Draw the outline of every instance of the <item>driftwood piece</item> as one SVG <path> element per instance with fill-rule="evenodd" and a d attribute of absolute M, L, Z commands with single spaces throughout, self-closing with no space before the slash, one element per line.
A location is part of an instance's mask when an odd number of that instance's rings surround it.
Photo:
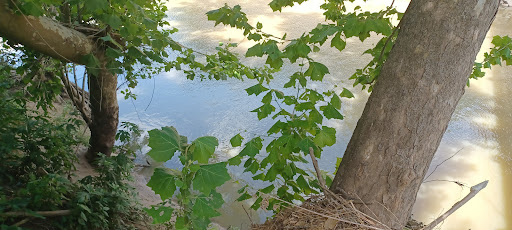
<path fill-rule="evenodd" d="M 442 222 L 448 217 L 461 207 L 471 199 L 478 193 L 487 186 L 488 182 L 488 180 L 487 180 L 471 187 L 470 190 L 469 194 L 467 195 L 462 199 L 456 203 L 446 212 L 429 224 L 424 228 L 421 230 L 431 230 L 440 223 Z"/>

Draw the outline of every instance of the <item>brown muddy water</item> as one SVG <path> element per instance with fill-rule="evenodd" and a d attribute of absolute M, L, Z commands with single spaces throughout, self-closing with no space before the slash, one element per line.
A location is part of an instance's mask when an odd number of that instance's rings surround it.
<path fill-rule="evenodd" d="M 430 222 L 447 210 L 456 202 L 467 194 L 470 187 L 484 180 L 489 180 L 489 186 L 440 225 L 440 229 L 476 229 L 503 230 L 512 228 L 512 104 L 510 100 L 512 93 L 512 67 L 497 67 L 489 71 L 484 79 L 473 81 L 458 105 L 428 173 L 437 168 L 421 187 L 413 213 L 415 218 L 424 222 Z M 152 80 L 143 80 L 133 92 L 139 95 L 136 101 L 120 100 L 120 120 L 138 123 L 147 130 L 164 126 L 175 126 L 181 134 L 193 139 L 206 135 L 218 137 L 220 144 L 219 158 L 224 159 L 238 153 L 241 149 L 229 147 L 229 139 L 240 132 L 247 137 L 264 134 L 273 122 L 267 119 L 260 121 L 250 111 L 260 106 L 260 98 L 246 95 L 244 89 L 252 86 L 255 82 L 234 80 L 220 81 L 188 81 L 180 72 L 172 71 L 161 75 Z M 214 47 L 220 42 L 235 42 L 240 44 L 238 51 L 242 53 L 253 44 L 242 37 L 241 31 L 223 27 L 213 27 L 214 23 L 207 21 L 206 12 L 223 6 L 226 1 L 231 5 L 240 4 L 252 23 L 263 22 L 263 31 L 279 36 L 287 33 L 288 38 L 296 37 L 322 23 L 323 19 L 319 6 L 324 1 L 312 0 L 298 6 L 284 9 L 282 13 L 273 13 L 267 5 L 269 1 L 239 0 L 171 0 L 168 5 L 171 24 L 181 30 L 173 37 L 186 45 L 204 52 L 214 52 Z M 327 65 L 331 73 L 324 83 L 315 83 L 314 87 L 318 89 L 332 89 L 332 85 L 350 88 L 352 83 L 348 78 L 356 68 L 360 68 L 369 60 L 368 56 L 361 56 L 362 52 L 376 42 L 378 38 L 371 38 L 362 43 L 355 39 L 349 39 L 346 50 L 341 53 L 326 46 L 312 57 Z M 215 220 L 224 227 L 232 226 L 247 230 L 252 222 L 263 222 L 269 213 L 249 211 L 250 201 L 245 203 L 232 202 L 237 198 L 236 190 L 247 182 L 256 188 L 267 184 L 249 180 L 251 175 L 234 168 L 231 172 L 238 180 L 219 188 L 227 203 L 222 209 L 223 215 Z M 319 162 L 323 170 L 334 172 L 334 161 L 342 155 L 365 105 L 368 94 L 358 88 L 352 90 L 357 98 L 343 101 L 344 121 L 330 121 L 325 123 L 337 129 L 337 144 L 325 150 Z M 481 50 L 488 50 L 493 35 L 512 35 L 512 8 L 501 8 Z M 281 86 L 287 76 L 297 70 L 297 65 L 286 65 L 272 85 Z M 364 4 L 367 9 L 373 10 L 383 8 L 392 2 L 371 0 Z M 166 163 L 165 167 L 180 167 L 177 158 Z M 404 11 L 408 1 L 396 1 L 400 11 Z M 247 58 L 246 63 L 261 64 L 261 60 Z"/>

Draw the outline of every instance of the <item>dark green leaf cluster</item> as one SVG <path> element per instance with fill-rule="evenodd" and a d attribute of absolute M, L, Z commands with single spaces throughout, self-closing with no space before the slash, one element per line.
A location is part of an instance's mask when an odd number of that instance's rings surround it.
<path fill-rule="evenodd" d="M 135 202 L 136 194 L 133 187 L 127 183 L 132 180 L 131 173 L 133 166 L 131 161 L 126 154 L 119 154 L 118 156 L 108 157 L 101 155 L 97 163 L 98 176 L 88 176 L 78 181 L 76 191 L 71 200 L 75 214 L 72 218 L 65 219 L 65 224 L 72 226 L 76 229 L 130 229 L 134 228 L 127 221 L 133 221 L 138 210 Z"/>
<path fill-rule="evenodd" d="M 37 171 L 42 171 L 58 173 L 67 173 L 73 169 L 73 163 L 76 159 L 76 157 L 68 153 L 73 152 L 74 146 L 80 144 L 78 130 L 83 123 L 76 118 L 76 113 L 70 118 L 66 118 L 59 121 L 44 115 L 36 115 L 36 112 L 28 108 L 28 102 L 22 90 L 24 88 L 23 84 L 15 84 L 9 75 L 0 75 L 0 161 L 2 165 L 0 172 L 0 181 L 4 183 L 11 183 L 17 181 L 26 181 L 30 179 L 30 175 Z"/>
<path fill-rule="evenodd" d="M 171 159 L 176 152 L 180 152 L 179 158 L 183 167 L 181 171 L 156 168 L 154 173 L 147 185 L 157 194 L 159 194 L 163 202 L 160 205 L 145 209 L 148 214 L 153 217 L 154 223 L 168 223 L 171 219 L 171 217 L 176 216 L 174 223 L 169 223 L 176 229 L 206 229 L 210 223 L 210 219 L 221 214 L 216 209 L 220 208 L 224 202 L 222 195 L 215 190 L 231 178 L 227 170 L 227 162 L 209 163 L 214 155 L 215 150 L 218 145 L 218 141 L 215 137 L 207 136 L 197 138 L 189 144 L 186 137 L 179 135 L 177 131 L 174 127 L 164 127 L 160 130 L 156 129 L 149 131 L 149 145 L 152 149 L 148 153 L 153 159 L 159 162 L 165 162 Z M 177 200 L 178 208 L 171 205 L 173 197 Z"/>
<path fill-rule="evenodd" d="M 77 159 L 74 153 L 78 144 L 86 144 L 81 140 L 79 131 L 83 126 L 83 122 L 79 121 L 76 113 L 65 114 L 54 117 L 49 116 L 30 109 L 31 105 L 23 91 L 26 87 L 21 82 L 14 82 L 10 67 L 0 65 L 0 141 L 0 213 L 13 212 L 25 212 L 30 213 L 34 228 L 39 228 L 39 220 L 46 218 L 36 213 L 38 211 L 71 210 L 71 215 L 49 219 L 44 222 L 44 227 L 52 226 L 59 229 L 125 229 L 130 227 L 124 221 L 129 220 L 134 209 L 132 188 L 125 182 L 130 176 L 131 164 L 129 159 L 123 154 L 112 158 L 102 157 L 98 163 L 101 167 L 97 177 L 87 177 L 79 181 L 71 182 L 71 174 Z M 24 217 L 8 217 L 0 214 L 0 222 L 3 229 L 19 221 Z"/>

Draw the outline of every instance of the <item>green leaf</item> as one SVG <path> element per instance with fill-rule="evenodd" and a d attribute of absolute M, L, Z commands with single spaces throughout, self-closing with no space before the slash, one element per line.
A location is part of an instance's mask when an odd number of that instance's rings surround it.
<path fill-rule="evenodd" d="M 250 141 L 246 143 L 244 149 L 240 152 L 239 156 L 248 156 L 253 157 L 257 154 L 258 154 L 262 147 L 262 139 L 259 137 L 257 137 L 250 140 Z"/>
<path fill-rule="evenodd" d="M 335 174 L 336 175 L 338 169 L 341 163 L 342 159 L 342 157 L 337 157 L 335 171 L 334 175 Z"/>
<path fill-rule="evenodd" d="M 328 146 L 332 146 L 336 141 L 336 130 L 333 128 L 325 126 L 322 127 L 322 128 L 317 134 L 314 138 L 314 142 L 317 146 L 321 147 Z"/>
<path fill-rule="evenodd" d="M 354 96 L 348 89 L 344 88 L 343 87 L 343 91 L 340 93 L 340 97 L 353 98 L 354 98 Z"/>
<path fill-rule="evenodd" d="M 310 190 L 310 187 L 308 183 L 303 176 L 304 175 L 300 175 L 296 180 L 297 183 L 300 188 L 304 191 L 306 190 Z"/>
<path fill-rule="evenodd" d="M 298 146 L 304 154 L 308 155 L 309 153 L 309 149 L 310 147 L 314 149 L 316 151 L 318 148 L 312 138 L 308 136 L 308 137 L 305 138 L 298 143 Z"/>
<path fill-rule="evenodd" d="M 152 148 L 147 154 L 152 157 L 156 161 L 161 162 L 165 162 L 171 159 L 176 151 L 181 150 L 180 143 L 180 136 L 174 127 L 163 127 L 162 130 L 154 129 L 149 131 L 149 142 L 148 146 Z"/>
<path fill-rule="evenodd" d="M 263 46 L 260 44 L 256 44 L 248 49 L 245 55 L 246 57 L 250 57 L 254 56 L 261 57 L 263 56 Z"/>
<path fill-rule="evenodd" d="M 262 39 L 262 36 L 260 34 L 254 33 L 252 33 L 247 36 L 247 37 L 249 40 L 258 41 Z M 258 53 L 260 53 L 256 50 L 251 51 L 255 53 L 248 53 L 251 54 L 253 56 L 257 56 Z M 249 57 L 248 55 L 247 57 Z M 247 56 L 247 53 L 246 54 Z"/>
<path fill-rule="evenodd" d="M 265 91 L 270 90 L 267 88 L 263 87 L 263 85 L 261 84 L 257 84 L 255 85 L 250 87 L 244 90 L 246 90 L 249 96 L 250 95 L 255 94 L 256 96 Z"/>
<path fill-rule="evenodd" d="M 259 30 L 261 30 L 263 26 L 262 23 L 258 22 L 257 23 L 256 29 L 257 28 Z"/>
<path fill-rule="evenodd" d="M 260 192 L 262 192 L 268 194 L 274 190 L 275 188 L 275 187 L 272 183 L 272 185 L 266 187 L 260 190 Z"/>
<path fill-rule="evenodd" d="M 275 111 L 275 107 L 270 104 L 265 104 L 250 112 L 256 112 L 259 120 L 260 120 L 267 117 L 273 112 Z"/>
<path fill-rule="evenodd" d="M 105 11 L 109 9 L 108 1 L 106 0 L 88 0 L 87 4 L 84 5 L 86 10 L 89 12 L 98 12 Z"/>
<path fill-rule="evenodd" d="M 193 172 L 197 172 L 200 168 L 201 165 L 197 164 L 193 164 L 189 166 L 190 171 Z"/>
<path fill-rule="evenodd" d="M 263 173 L 261 173 L 257 175 L 252 177 L 253 180 L 264 180 L 265 176 L 265 174 Z"/>
<path fill-rule="evenodd" d="M 215 137 L 209 136 L 204 136 L 206 137 L 202 137 L 198 138 L 192 142 L 190 149 L 192 153 L 192 160 L 196 160 L 200 163 L 208 163 L 209 158 L 214 154 L 216 146 L 218 146 L 218 141 Z"/>
<path fill-rule="evenodd" d="M 295 2 L 300 4 L 307 0 L 273 0 L 273 1 L 269 3 L 269 5 L 273 11 L 281 11 L 282 8 L 286 6 L 293 6 Z"/>
<path fill-rule="evenodd" d="M 198 197 L 200 198 L 197 198 L 193 207 L 192 208 L 192 214 L 196 217 L 202 217 L 209 218 L 207 219 L 214 217 L 222 215 L 214 209 L 211 204 L 211 203 L 208 198 L 202 197 Z"/>
<path fill-rule="evenodd" d="M 341 101 L 339 97 L 338 97 L 335 93 L 331 99 L 330 103 L 337 109 L 339 109 L 337 110 L 341 109 Z"/>
<path fill-rule="evenodd" d="M 325 42 L 328 36 L 332 35 L 338 31 L 338 29 L 335 25 L 329 24 L 325 25 L 321 24 L 318 24 L 316 28 L 311 31 L 312 36 L 311 37 L 310 42 L 317 43 L 318 43 L 321 45 Z"/>
<path fill-rule="evenodd" d="M 342 120 L 343 118 L 343 117 L 339 111 L 330 103 L 329 103 L 325 106 L 321 106 L 320 109 L 321 110 L 323 111 L 324 116 L 328 119 L 338 119 Z"/>
<path fill-rule="evenodd" d="M 229 159 L 227 162 L 229 165 L 240 165 L 241 163 L 242 158 L 238 155 L 236 156 L 235 156 Z"/>
<path fill-rule="evenodd" d="M 235 135 L 232 139 L 231 137 L 230 142 L 232 146 L 232 147 L 236 147 L 241 146 L 242 142 L 242 141 L 244 138 L 239 134 Z"/>
<path fill-rule="evenodd" d="M 36 4 L 33 2 L 24 2 L 26 3 L 22 3 L 20 7 L 24 14 L 25 13 L 27 15 L 36 16 L 34 17 L 42 16 L 45 12 L 40 5 Z"/>
<path fill-rule="evenodd" d="M 346 42 L 341 38 L 341 32 L 338 32 L 333 38 L 331 42 L 331 47 L 335 47 L 336 48 L 340 51 L 344 50 L 346 46 Z"/>
<path fill-rule="evenodd" d="M 246 200 L 251 198 L 252 196 L 246 193 L 243 194 L 239 197 L 235 200 L 237 201 L 241 201 Z"/>
<path fill-rule="evenodd" d="M 228 174 L 226 161 L 214 164 L 206 165 L 202 165 L 198 171 L 197 171 L 193 180 L 193 185 L 194 189 L 199 191 L 205 194 L 210 194 L 212 190 L 219 186 L 223 184 L 227 181 L 231 179 L 230 175 Z"/>
<path fill-rule="evenodd" d="M 163 201 L 167 199 L 172 197 L 176 189 L 175 181 L 175 177 L 174 176 L 167 173 L 166 173 L 165 169 L 160 168 L 156 168 L 150 180 L 147 185 L 147 186 L 152 188 L 153 191 L 157 194 L 159 194 L 162 200 Z"/>
<path fill-rule="evenodd" d="M 122 25 L 122 21 L 121 20 L 118 16 L 111 14 L 104 14 L 103 16 L 102 14 L 102 19 L 104 22 L 112 27 L 112 29 L 116 29 L 117 30 Z"/>
<path fill-rule="evenodd" d="M 261 102 L 265 104 L 267 104 L 271 102 L 272 98 L 272 91 L 269 92 L 263 97 Z"/>
<path fill-rule="evenodd" d="M 303 74 L 306 76 L 310 76 L 312 80 L 314 80 L 321 81 L 325 75 L 329 73 L 329 71 L 327 67 L 321 63 L 315 62 L 309 62 L 309 66 L 308 70 Z"/>
<path fill-rule="evenodd" d="M 172 214 L 174 210 L 173 208 L 165 206 L 152 206 L 150 210 L 149 208 L 144 208 L 144 209 L 148 214 L 150 216 L 153 218 L 153 224 L 159 224 L 164 223 L 170 221 Z"/>

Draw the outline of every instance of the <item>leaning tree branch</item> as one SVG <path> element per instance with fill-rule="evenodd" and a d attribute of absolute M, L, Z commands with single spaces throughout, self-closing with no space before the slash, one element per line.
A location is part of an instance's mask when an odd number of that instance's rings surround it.
<path fill-rule="evenodd" d="M 82 57 L 93 52 L 95 48 L 94 42 L 84 34 L 76 30 L 66 27 L 54 20 L 43 16 L 38 17 L 15 14 L 9 7 L 11 3 L 17 8 L 14 1 L 10 0 L 0 0 L 0 14 L 2 18 L 0 21 L 0 32 L 1 36 L 22 44 L 37 51 L 63 61 L 68 62 L 80 63 Z"/>
<path fill-rule="evenodd" d="M 435 220 L 429 224 L 424 228 L 421 230 L 431 230 L 437 225 L 442 222 L 448 217 L 461 207 L 471 199 L 478 193 L 487 186 L 488 182 L 488 180 L 487 180 L 471 187 L 470 189 L 470 193 L 462 199 L 456 203 L 446 212 Z"/>

